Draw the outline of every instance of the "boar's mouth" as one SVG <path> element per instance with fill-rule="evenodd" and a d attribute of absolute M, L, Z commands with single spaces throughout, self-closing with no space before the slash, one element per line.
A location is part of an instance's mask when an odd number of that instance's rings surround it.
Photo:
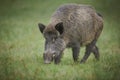
<path fill-rule="evenodd" d="M 49 63 L 53 62 L 54 58 L 55 58 L 55 54 L 52 55 L 50 60 L 46 59 L 44 59 L 44 63 L 47 64 L 51 64 Z"/>

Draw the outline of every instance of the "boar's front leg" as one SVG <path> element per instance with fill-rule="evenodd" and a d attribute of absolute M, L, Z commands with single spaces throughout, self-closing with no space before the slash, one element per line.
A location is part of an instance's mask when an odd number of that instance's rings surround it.
<path fill-rule="evenodd" d="M 60 63 L 62 55 L 62 53 L 54 57 L 54 63 L 56 64 Z"/>
<path fill-rule="evenodd" d="M 77 44 L 72 47 L 73 57 L 74 62 L 77 62 L 78 60 L 80 50 L 80 46 L 79 43 Z"/>

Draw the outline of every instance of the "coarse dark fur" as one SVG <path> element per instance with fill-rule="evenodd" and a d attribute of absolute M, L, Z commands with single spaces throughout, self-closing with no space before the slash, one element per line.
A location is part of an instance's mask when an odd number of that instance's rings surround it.
<path fill-rule="evenodd" d="M 43 55 L 44 57 L 44 62 L 46 63 L 50 63 L 54 58 L 54 61 L 56 64 L 60 62 L 61 57 L 62 53 L 66 47 L 68 47 L 72 48 L 74 62 L 78 60 L 79 53 L 80 51 L 80 47 L 85 46 L 86 46 L 86 50 L 85 54 L 80 62 L 83 63 L 86 61 L 92 51 L 94 54 L 96 59 L 99 60 L 99 53 L 98 48 L 96 45 L 97 40 L 100 35 L 103 28 L 103 19 L 101 14 L 97 13 L 93 7 L 89 5 L 71 4 L 66 4 L 61 6 L 53 13 L 53 14 L 51 18 L 50 22 L 48 26 L 44 26 L 43 24 L 39 23 L 39 28 L 41 32 L 44 36 L 46 41 L 45 42 L 45 51 Z"/>

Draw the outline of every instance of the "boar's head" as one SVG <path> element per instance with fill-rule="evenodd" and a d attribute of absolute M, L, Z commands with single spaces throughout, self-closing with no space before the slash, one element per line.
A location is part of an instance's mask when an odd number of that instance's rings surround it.
<path fill-rule="evenodd" d="M 50 62 L 54 60 L 55 64 L 59 63 L 60 61 L 61 55 L 63 51 L 65 48 L 65 41 L 63 39 L 62 35 L 64 31 L 63 24 L 62 22 L 59 23 L 54 26 L 50 25 L 47 26 L 47 27 L 44 25 L 40 23 L 38 24 L 40 31 L 43 35 L 45 39 L 45 49 L 43 54 L 44 62 L 45 63 L 52 63 Z"/>

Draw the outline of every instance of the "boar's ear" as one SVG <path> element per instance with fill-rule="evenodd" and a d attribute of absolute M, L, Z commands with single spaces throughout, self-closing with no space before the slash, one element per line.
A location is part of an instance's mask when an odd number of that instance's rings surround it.
<path fill-rule="evenodd" d="M 55 29 L 61 34 L 62 34 L 64 30 L 63 25 L 63 23 L 61 22 L 57 24 L 56 23 Z"/>
<path fill-rule="evenodd" d="M 41 32 L 42 34 L 45 28 L 45 26 L 43 24 L 39 23 L 38 25 L 39 29 Z"/>

